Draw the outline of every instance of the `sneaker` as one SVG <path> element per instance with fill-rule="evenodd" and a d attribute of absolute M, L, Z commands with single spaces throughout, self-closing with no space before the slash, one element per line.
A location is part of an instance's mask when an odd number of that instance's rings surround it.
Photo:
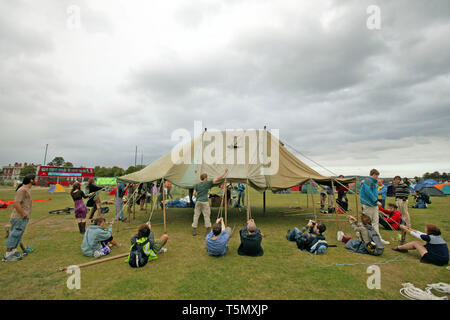
<path fill-rule="evenodd" d="M 4 262 L 18 261 L 22 259 L 22 257 L 19 253 L 19 256 L 14 254 L 11 254 L 8 256 L 5 255 L 2 260 Z"/>
<path fill-rule="evenodd" d="M 389 245 L 390 243 L 390 242 L 383 239 L 381 239 L 381 242 L 385 245 Z"/>
<path fill-rule="evenodd" d="M 392 250 L 404 253 L 408 252 L 408 250 L 403 249 L 399 249 L 398 246 L 390 248 L 392 249 Z"/>
<path fill-rule="evenodd" d="M 163 253 L 167 252 L 167 248 L 163 248 L 165 247 L 161 248 L 161 250 L 157 253 L 160 254 L 158 253 Z"/>
<path fill-rule="evenodd" d="M 338 231 L 337 234 L 337 239 L 338 241 L 342 241 L 343 236 L 344 238 L 344 233 L 342 231 Z"/>

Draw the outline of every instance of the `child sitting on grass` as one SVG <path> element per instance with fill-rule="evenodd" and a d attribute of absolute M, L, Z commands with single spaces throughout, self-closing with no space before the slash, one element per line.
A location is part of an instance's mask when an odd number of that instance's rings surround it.
<path fill-rule="evenodd" d="M 359 238 L 360 239 L 353 239 L 349 237 L 345 237 L 345 235 L 342 231 L 338 231 L 337 236 L 337 240 L 345 243 L 345 248 L 351 251 L 363 254 L 380 255 L 384 252 L 384 247 L 381 241 L 381 237 L 379 235 L 371 225 L 371 219 L 368 215 L 363 214 L 361 218 L 362 223 L 357 222 L 357 219 L 352 216 L 349 216 L 349 221 L 352 227 L 355 231 Z"/>
<path fill-rule="evenodd" d="M 85 256 L 98 258 L 102 256 L 110 253 L 110 247 L 108 246 L 114 245 L 119 248 L 121 246 L 113 239 L 112 234 L 112 221 L 107 231 L 104 227 L 106 221 L 103 217 L 99 217 L 94 220 L 94 225 L 90 225 L 88 229 L 86 230 L 81 247 L 82 251 Z"/>
<path fill-rule="evenodd" d="M 151 230 L 151 226 L 150 222 L 148 222 L 140 226 L 138 230 L 138 233 L 131 238 L 131 243 L 130 254 L 125 262 L 128 262 L 131 267 L 137 268 L 145 266 L 149 261 L 154 260 L 158 258 L 156 253 L 166 252 L 168 250 L 162 247 L 167 243 L 168 238 L 167 234 L 162 235 L 160 239 L 155 241 L 154 238 L 154 234 Z"/>
<path fill-rule="evenodd" d="M 447 265 L 449 261 L 449 250 L 446 242 L 441 236 L 441 231 L 437 226 L 429 224 L 425 228 L 425 233 L 411 229 L 401 224 L 400 227 L 403 231 L 408 232 L 413 236 L 426 242 L 425 246 L 421 241 L 415 241 L 391 248 L 393 251 L 406 252 L 409 250 L 417 250 L 421 257 L 420 262 L 434 264 L 440 266 Z"/>

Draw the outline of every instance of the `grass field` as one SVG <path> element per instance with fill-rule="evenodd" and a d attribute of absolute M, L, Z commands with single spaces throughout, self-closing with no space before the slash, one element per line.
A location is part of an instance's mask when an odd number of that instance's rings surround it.
<path fill-rule="evenodd" d="M 133 269 L 121 259 L 111 261 L 81 269 L 81 290 L 69 290 L 65 284 L 70 275 L 56 270 L 62 267 L 94 260 L 83 256 L 80 247 L 82 239 L 73 214 L 49 215 L 49 210 L 74 206 L 69 194 L 49 194 L 46 189 L 32 188 L 32 199 L 52 198 L 51 201 L 33 203 L 32 218 L 23 237 L 25 245 L 32 243 L 35 252 L 18 262 L 2 263 L 0 270 L 0 299 L 268 299 L 405 299 L 398 293 L 402 283 L 409 282 L 422 289 L 429 283 L 450 282 L 450 271 L 445 268 L 420 263 L 418 253 L 414 252 L 403 254 L 392 251 L 390 247 L 397 243 L 398 232 L 382 230 L 382 237 L 390 242 L 381 258 L 348 252 L 336 239 L 337 221 L 328 221 L 325 235 L 329 244 L 337 244 L 337 248 L 329 248 L 324 255 L 314 255 L 298 251 L 294 242 L 287 241 L 285 237 L 287 229 L 305 225 L 310 217 L 298 213 L 312 214 L 312 204 L 305 194 L 274 194 L 267 191 L 267 213 L 262 213 L 262 194 L 252 190 L 250 194 L 252 217 L 265 235 L 263 240 L 264 256 L 256 258 L 238 256 L 237 251 L 239 244 L 239 230 L 245 223 L 245 210 L 230 209 L 228 216 L 228 225 L 235 228 L 226 256 L 218 258 L 208 256 L 205 249 L 203 218 L 199 221 L 199 236 L 191 236 L 192 209 L 167 209 L 168 252 L 159 255 L 159 259 L 140 269 Z M 433 197 L 428 210 L 409 209 L 413 227 L 422 231 L 427 223 L 434 223 L 441 228 L 444 239 L 449 240 L 450 226 L 450 197 Z M 135 220 L 130 223 L 120 223 L 120 232 L 114 232 L 114 237 L 123 247 L 112 249 L 112 255 L 129 252 L 130 238 L 137 230 L 137 226 L 145 221 L 148 215 L 137 207 Z M 369 290 L 366 285 L 368 277 L 367 268 L 369 264 L 387 261 L 393 259 L 397 261 L 379 265 L 381 272 L 381 289 Z M 162 210 L 157 210 L 152 217 L 153 229 L 157 238 L 163 233 Z M 14 189 L 0 189 L 0 200 L 14 200 Z M 2 226 L 8 223 L 12 206 L 0 211 L 0 222 Z M 338 227 L 347 234 L 354 235 L 348 223 L 342 217 Z M 349 195 L 351 212 L 355 215 L 355 202 L 353 196 Z M 282 213 L 292 207 L 303 207 L 301 212 Z M 6 240 L 3 233 L 0 253 L 4 256 Z M 217 208 L 212 208 L 211 221 L 217 218 Z M 105 218 L 112 219 L 114 212 L 114 204 Z M 31 242 L 53 227 L 49 233 L 37 241 Z M 333 264 L 349 264 L 362 263 L 366 265 L 338 266 Z M 114 198 L 103 193 L 102 200 Z M 388 198 L 388 204 L 394 198 Z M 413 239 L 409 234 L 407 240 Z"/>

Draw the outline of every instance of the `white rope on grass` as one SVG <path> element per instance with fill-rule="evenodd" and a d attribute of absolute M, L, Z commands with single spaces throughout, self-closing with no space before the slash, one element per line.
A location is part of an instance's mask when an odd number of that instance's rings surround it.
<path fill-rule="evenodd" d="M 425 291 L 419 288 L 416 288 L 413 284 L 409 283 L 403 283 L 403 288 L 399 290 L 401 295 L 411 300 L 448 300 L 448 296 L 440 297 L 433 294 L 430 290 L 434 289 L 442 293 L 450 293 L 450 285 L 443 283 L 432 284 L 428 284 Z"/>

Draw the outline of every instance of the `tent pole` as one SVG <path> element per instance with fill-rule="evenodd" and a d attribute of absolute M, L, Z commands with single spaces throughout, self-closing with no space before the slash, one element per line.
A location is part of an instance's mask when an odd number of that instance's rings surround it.
<path fill-rule="evenodd" d="M 310 178 L 310 189 L 312 201 L 313 212 L 315 219 L 316 223 L 317 222 L 317 218 L 315 206 L 313 192 L 312 185 L 312 181 Z"/>
<path fill-rule="evenodd" d="M 162 189 L 163 207 L 163 211 L 164 227 L 164 234 L 167 234 L 166 229 L 166 214 L 165 197 L 165 180 L 163 177 L 162 182 Z"/>
<path fill-rule="evenodd" d="M 337 219 L 338 217 L 337 213 L 338 214 L 337 210 L 338 210 L 335 194 L 334 182 L 333 179 L 331 181 L 332 189 L 333 205 L 334 203 L 335 215 Z M 337 230 L 340 230 L 339 225 L 338 218 L 336 221 Z"/>
<path fill-rule="evenodd" d="M 120 213 L 118 213 L 118 208 L 119 201 L 118 192 L 118 187 L 117 178 L 116 180 L 116 203 L 115 218 L 114 220 L 118 219 L 118 214 L 119 214 L 120 217 Z M 118 223 L 117 226 L 117 233 L 119 233 L 120 229 L 120 223 Z"/>
<path fill-rule="evenodd" d="M 245 221 L 249 221 L 250 217 L 250 209 L 249 205 L 250 207 L 249 196 L 249 187 L 248 178 L 247 181 L 246 191 L 247 195 L 247 220 Z"/>
<path fill-rule="evenodd" d="M 263 195 L 263 213 L 265 216 L 266 212 L 266 190 L 264 190 Z"/>
<path fill-rule="evenodd" d="M 307 208 L 309 208 L 309 200 L 310 194 L 309 196 L 308 192 L 306 192 L 307 196 Z M 301 195 L 301 190 L 299 185 L 299 188 L 300 190 L 299 191 Z"/>
<path fill-rule="evenodd" d="M 228 206 L 227 189 L 227 182 L 225 178 L 224 185 L 224 191 L 225 207 L 225 225 L 227 225 L 227 212 Z"/>
<path fill-rule="evenodd" d="M 357 177 L 355 177 L 355 196 L 356 208 L 356 212 L 357 220 L 359 223 L 359 207 L 358 194 L 357 181 Z"/>

